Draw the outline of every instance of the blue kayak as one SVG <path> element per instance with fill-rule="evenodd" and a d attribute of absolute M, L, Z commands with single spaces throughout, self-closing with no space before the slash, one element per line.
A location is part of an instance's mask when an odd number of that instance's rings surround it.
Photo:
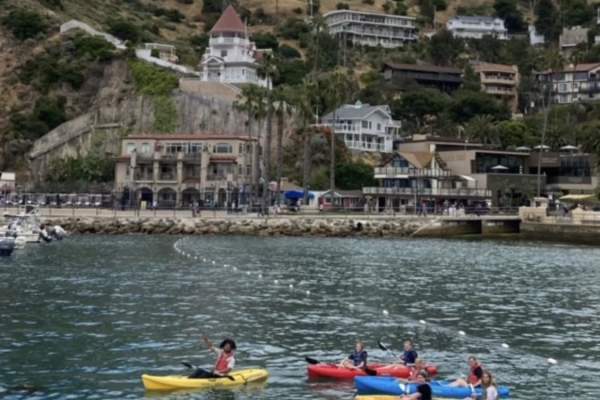
<path fill-rule="evenodd" d="M 390 377 L 360 376 L 355 378 L 355 385 L 359 394 L 376 394 L 399 395 L 407 395 L 415 393 L 418 385 L 413 383 L 409 384 L 402 383 L 397 378 Z M 482 394 L 481 389 L 477 389 L 454 387 L 449 386 L 449 381 L 433 381 L 429 383 L 431 387 L 433 396 L 447 398 L 461 398 L 459 399 L 469 398 L 474 394 L 479 396 Z M 498 393 L 500 397 L 509 397 L 509 389 L 505 387 L 498 387 Z"/>

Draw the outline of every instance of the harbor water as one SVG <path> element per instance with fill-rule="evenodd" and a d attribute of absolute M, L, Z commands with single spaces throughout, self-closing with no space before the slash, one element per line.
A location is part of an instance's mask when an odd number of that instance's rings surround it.
<path fill-rule="evenodd" d="M 66 241 L 28 247 L 0 260 L 0 399 L 97 399 L 150 398 L 173 399 L 353 399 L 353 382 L 308 381 L 304 356 L 337 363 L 352 350 L 355 339 L 365 340 L 371 361 L 391 361 L 393 357 L 377 348 L 378 339 L 400 353 L 403 338 L 414 337 L 420 356 L 439 366 L 439 377 L 449 379 L 467 375 L 466 356 L 474 354 L 494 373 L 499 384 L 509 386 L 514 399 L 537 400 L 556 398 L 595 400 L 600 396 L 600 248 L 521 241 L 219 237 L 125 236 L 71 236 Z M 238 343 L 237 367 L 266 367 L 271 375 L 267 384 L 230 391 L 203 391 L 165 394 L 144 392 L 140 377 L 142 373 L 161 375 L 186 373 L 182 360 L 209 367 L 214 358 L 200 341 L 204 333 L 216 341 L 226 336 L 234 337 Z"/>

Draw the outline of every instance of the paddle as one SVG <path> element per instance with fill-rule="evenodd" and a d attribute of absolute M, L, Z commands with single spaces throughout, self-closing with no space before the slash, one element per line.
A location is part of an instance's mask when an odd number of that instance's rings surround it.
<path fill-rule="evenodd" d="M 312 365 L 322 364 L 321 363 L 320 361 L 310 357 L 306 356 L 305 359 L 306 362 Z M 364 370 L 367 375 L 371 376 L 375 376 L 377 375 L 377 371 L 373 369 L 366 367 L 365 366 Z"/>
<path fill-rule="evenodd" d="M 390 349 L 384 345 L 381 341 L 382 340 L 378 340 L 377 343 L 379 348 L 384 351 L 389 352 L 394 358 L 398 359 L 399 357 Z"/>

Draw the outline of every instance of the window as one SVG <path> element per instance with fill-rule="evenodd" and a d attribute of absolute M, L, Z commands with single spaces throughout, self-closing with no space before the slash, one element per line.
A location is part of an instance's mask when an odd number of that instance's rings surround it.
<path fill-rule="evenodd" d="M 136 147 L 135 143 L 129 143 L 127 145 L 126 152 L 127 154 L 131 154 L 136 151 Z"/>
<path fill-rule="evenodd" d="M 145 154 L 150 154 L 150 144 L 148 143 L 143 143 L 142 146 L 142 153 Z"/>
<path fill-rule="evenodd" d="M 220 154 L 227 153 L 231 153 L 233 152 L 232 145 L 225 143 L 219 143 L 215 145 L 214 153 L 222 153 Z"/>
<path fill-rule="evenodd" d="M 362 128 L 366 128 L 365 129 L 369 127 L 369 122 L 367 121 L 362 121 Z"/>
<path fill-rule="evenodd" d="M 377 123 L 377 130 L 380 131 L 381 131 L 381 124 L 379 123 Z"/>
<path fill-rule="evenodd" d="M 238 149 L 239 154 L 243 154 L 244 152 L 244 146 L 241 142 L 239 145 L 239 149 Z"/>
<path fill-rule="evenodd" d="M 221 57 L 223 58 L 227 57 L 227 50 L 221 50 Z"/>

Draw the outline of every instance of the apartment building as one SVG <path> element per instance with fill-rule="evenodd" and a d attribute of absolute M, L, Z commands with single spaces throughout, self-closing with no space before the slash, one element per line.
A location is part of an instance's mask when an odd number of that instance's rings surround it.
<path fill-rule="evenodd" d="M 501 40 L 508 40 L 508 31 L 506 28 L 503 20 L 499 18 L 483 16 L 456 16 L 448 21 L 446 26 L 447 30 L 451 32 L 453 36 L 468 39 L 480 39 L 486 36 L 492 36 Z"/>
<path fill-rule="evenodd" d="M 478 73 L 480 78 L 482 90 L 507 103 L 510 108 L 512 113 L 516 113 L 518 108 L 518 91 L 520 80 L 519 71 L 517 65 L 508 65 L 485 63 L 478 63 L 473 66 L 476 73 Z"/>
<path fill-rule="evenodd" d="M 583 101 L 592 101 L 600 99 L 600 63 L 581 63 L 583 64 L 570 65 L 560 70 L 548 70 L 537 73 L 536 77 L 539 83 L 544 86 L 551 94 L 553 103 L 558 104 L 568 104 Z"/>
<path fill-rule="evenodd" d="M 463 73 L 460 69 L 449 67 L 445 67 L 423 64 L 407 64 L 385 63 L 383 67 L 383 74 L 385 80 L 401 87 L 403 83 L 414 82 L 422 86 L 433 87 L 445 92 L 451 92 L 458 89 L 462 85 L 463 79 Z"/>
<path fill-rule="evenodd" d="M 376 47 L 393 48 L 399 47 L 409 42 L 415 42 L 418 38 L 418 30 L 415 18 L 404 16 L 348 10 L 336 10 L 324 14 L 324 18 L 329 30 L 329 33 L 357 45 Z"/>

